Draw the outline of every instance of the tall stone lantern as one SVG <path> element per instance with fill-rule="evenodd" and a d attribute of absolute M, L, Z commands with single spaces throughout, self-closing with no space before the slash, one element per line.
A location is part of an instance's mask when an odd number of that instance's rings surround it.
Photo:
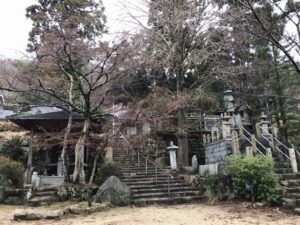
<path fill-rule="evenodd" d="M 262 112 L 260 118 L 259 117 L 260 121 L 261 134 L 265 136 L 269 136 L 270 135 L 269 130 L 269 120 L 268 122 L 267 117 L 264 112 Z"/>
<path fill-rule="evenodd" d="M 224 93 L 224 99 L 223 97 L 224 102 L 224 106 L 227 112 L 231 115 L 234 111 L 235 104 L 235 100 L 233 96 L 233 92 L 230 90 L 226 90 Z"/>
<path fill-rule="evenodd" d="M 177 170 L 177 161 L 176 154 L 178 150 L 178 146 L 174 145 L 173 141 L 171 141 L 169 146 L 165 149 L 169 152 L 170 162 L 171 169 L 176 170 Z"/>

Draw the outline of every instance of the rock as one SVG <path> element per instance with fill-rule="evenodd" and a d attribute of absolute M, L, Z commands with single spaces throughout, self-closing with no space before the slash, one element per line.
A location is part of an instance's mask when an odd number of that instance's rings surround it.
<path fill-rule="evenodd" d="M 300 214 L 300 208 L 295 208 L 294 211 L 295 213 Z"/>
<path fill-rule="evenodd" d="M 283 186 L 289 186 L 289 183 L 286 181 L 280 181 L 280 184 Z"/>
<path fill-rule="evenodd" d="M 266 206 L 268 204 L 265 202 L 256 202 L 258 203 L 254 203 L 253 206 L 255 208 L 261 208 Z"/>
<path fill-rule="evenodd" d="M 5 199 L 5 188 L 1 186 L 0 187 L 0 203 L 3 203 Z"/>
<path fill-rule="evenodd" d="M 289 208 L 287 209 L 294 208 L 296 205 L 296 199 L 282 198 L 282 204 L 284 208 Z"/>
<path fill-rule="evenodd" d="M 131 203 L 131 195 L 130 188 L 125 184 L 117 177 L 115 176 L 111 176 L 100 186 L 98 190 L 95 198 L 97 203 L 98 202 L 109 202 L 113 204 L 113 205 L 122 206 L 127 205 Z"/>
<path fill-rule="evenodd" d="M 31 212 L 27 214 L 26 219 L 27 220 L 40 220 L 44 217 L 43 216 L 41 213 L 37 213 Z"/>
<path fill-rule="evenodd" d="M 72 214 L 78 215 L 82 214 L 82 210 L 79 205 L 73 205 L 69 207 L 69 213 Z"/>
<path fill-rule="evenodd" d="M 64 215 L 64 211 L 62 210 L 56 210 L 54 211 L 45 213 L 42 217 L 45 219 L 56 219 L 60 218 Z"/>
<path fill-rule="evenodd" d="M 27 216 L 28 212 L 26 210 L 22 209 L 15 209 L 14 216 L 14 220 L 16 221 L 21 220 L 25 220 Z"/>

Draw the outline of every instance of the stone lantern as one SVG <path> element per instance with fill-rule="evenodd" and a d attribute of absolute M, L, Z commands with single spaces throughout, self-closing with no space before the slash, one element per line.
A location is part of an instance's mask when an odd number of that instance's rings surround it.
<path fill-rule="evenodd" d="M 235 100 L 232 93 L 234 93 L 230 90 L 226 90 L 224 93 L 224 99 L 223 97 L 224 103 L 224 104 L 226 111 L 230 114 L 232 114 L 234 111 L 234 104 Z"/>
<path fill-rule="evenodd" d="M 267 120 L 267 116 L 263 113 L 265 112 L 262 112 L 260 118 L 259 118 L 260 120 L 261 134 L 265 136 L 266 136 L 270 135 L 269 130 L 269 121 Z"/>
<path fill-rule="evenodd" d="M 176 153 L 178 149 L 178 146 L 174 145 L 173 141 L 171 141 L 169 146 L 165 149 L 169 152 L 170 159 L 170 163 L 171 169 L 176 170 L 177 170 L 177 164 Z"/>

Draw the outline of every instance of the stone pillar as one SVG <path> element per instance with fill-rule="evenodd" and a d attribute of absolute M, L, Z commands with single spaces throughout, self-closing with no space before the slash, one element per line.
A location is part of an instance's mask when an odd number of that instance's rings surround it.
<path fill-rule="evenodd" d="M 217 140 L 220 140 L 220 134 L 218 129 L 216 132 L 217 136 Z"/>
<path fill-rule="evenodd" d="M 252 152 L 256 154 L 257 150 L 256 142 L 255 137 L 255 135 L 251 135 L 252 150 L 252 151 L 254 151 Z"/>
<path fill-rule="evenodd" d="M 213 143 L 215 141 L 215 137 L 213 129 L 211 132 L 211 139 Z"/>
<path fill-rule="evenodd" d="M 63 176 L 64 174 L 63 161 L 61 157 L 58 158 L 57 167 L 57 175 L 59 176 Z"/>
<path fill-rule="evenodd" d="M 272 152 L 271 148 L 266 148 L 266 156 L 273 158 L 272 157 Z"/>
<path fill-rule="evenodd" d="M 108 161 L 112 161 L 113 159 L 113 148 L 111 147 L 106 147 L 105 150 L 105 160 Z"/>
<path fill-rule="evenodd" d="M 252 147 L 246 147 L 246 156 L 251 157 L 253 157 L 253 151 Z"/>
<path fill-rule="evenodd" d="M 222 131 L 223 139 L 228 138 L 232 137 L 231 136 L 231 132 L 230 131 L 231 125 L 230 121 L 229 121 L 231 117 L 229 116 L 225 113 L 223 118 L 222 121 Z"/>
<path fill-rule="evenodd" d="M 203 134 L 203 144 L 205 145 L 207 142 L 206 136 L 207 135 Z"/>
<path fill-rule="evenodd" d="M 238 134 L 236 130 L 235 129 L 232 133 L 232 140 L 233 154 L 236 155 L 240 155 L 240 150 L 239 141 Z"/>
<path fill-rule="evenodd" d="M 206 135 L 207 139 L 207 143 L 211 143 L 211 138 L 210 134 L 208 134 Z"/>
<path fill-rule="evenodd" d="M 293 148 L 289 148 L 289 156 L 291 161 L 291 165 L 292 167 L 293 173 L 298 173 L 298 170 L 296 156 L 295 149 Z"/>

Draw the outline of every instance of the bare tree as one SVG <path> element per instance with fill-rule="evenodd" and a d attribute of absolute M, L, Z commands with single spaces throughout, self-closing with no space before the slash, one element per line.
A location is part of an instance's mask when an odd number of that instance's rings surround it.
<path fill-rule="evenodd" d="M 238 13 L 240 24 L 240 28 L 249 33 L 255 37 L 261 38 L 266 40 L 270 43 L 275 46 L 283 53 L 293 66 L 296 72 L 300 74 L 300 66 L 299 62 L 300 52 L 300 2 L 296 0 L 280 0 L 282 1 L 271 0 L 253 1 L 247 0 L 243 1 L 237 0 L 242 10 Z M 273 16 L 271 17 L 262 10 L 262 6 L 266 6 L 266 5 L 272 9 Z"/>
<path fill-rule="evenodd" d="M 142 35 L 146 36 L 148 45 L 145 53 L 152 61 L 157 69 L 164 71 L 165 77 L 168 81 L 175 80 L 175 90 L 173 93 L 176 98 L 169 101 L 174 101 L 173 108 L 177 115 L 177 134 L 179 149 L 178 155 L 179 157 L 179 168 L 188 165 L 188 138 L 187 129 L 185 121 L 185 109 L 187 106 L 187 102 L 182 100 L 191 95 L 198 96 L 203 94 L 203 90 L 216 80 L 216 75 L 212 61 L 218 58 L 222 53 L 221 41 L 217 37 L 218 35 L 214 28 L 219 26 L 217 6 L 209 1 L 193 0 L 177 0 L 173 1 L 161 0 L 142 0 L 140 4 L 144 4 L 144 7 L 132 6 L 136 10 L 149 9 L 148 16 L 148 24 L 143 23 L 139 17 L 130 14 L 134 22 L 141 26 L 143 29 Z M 190 77 L 194 77 L 192 84 L 188 85 L 187 81 Z M 221 79 L 220 75 L 217 79 Z M 215 66 L 219 63 L 215 63 Z"/>

